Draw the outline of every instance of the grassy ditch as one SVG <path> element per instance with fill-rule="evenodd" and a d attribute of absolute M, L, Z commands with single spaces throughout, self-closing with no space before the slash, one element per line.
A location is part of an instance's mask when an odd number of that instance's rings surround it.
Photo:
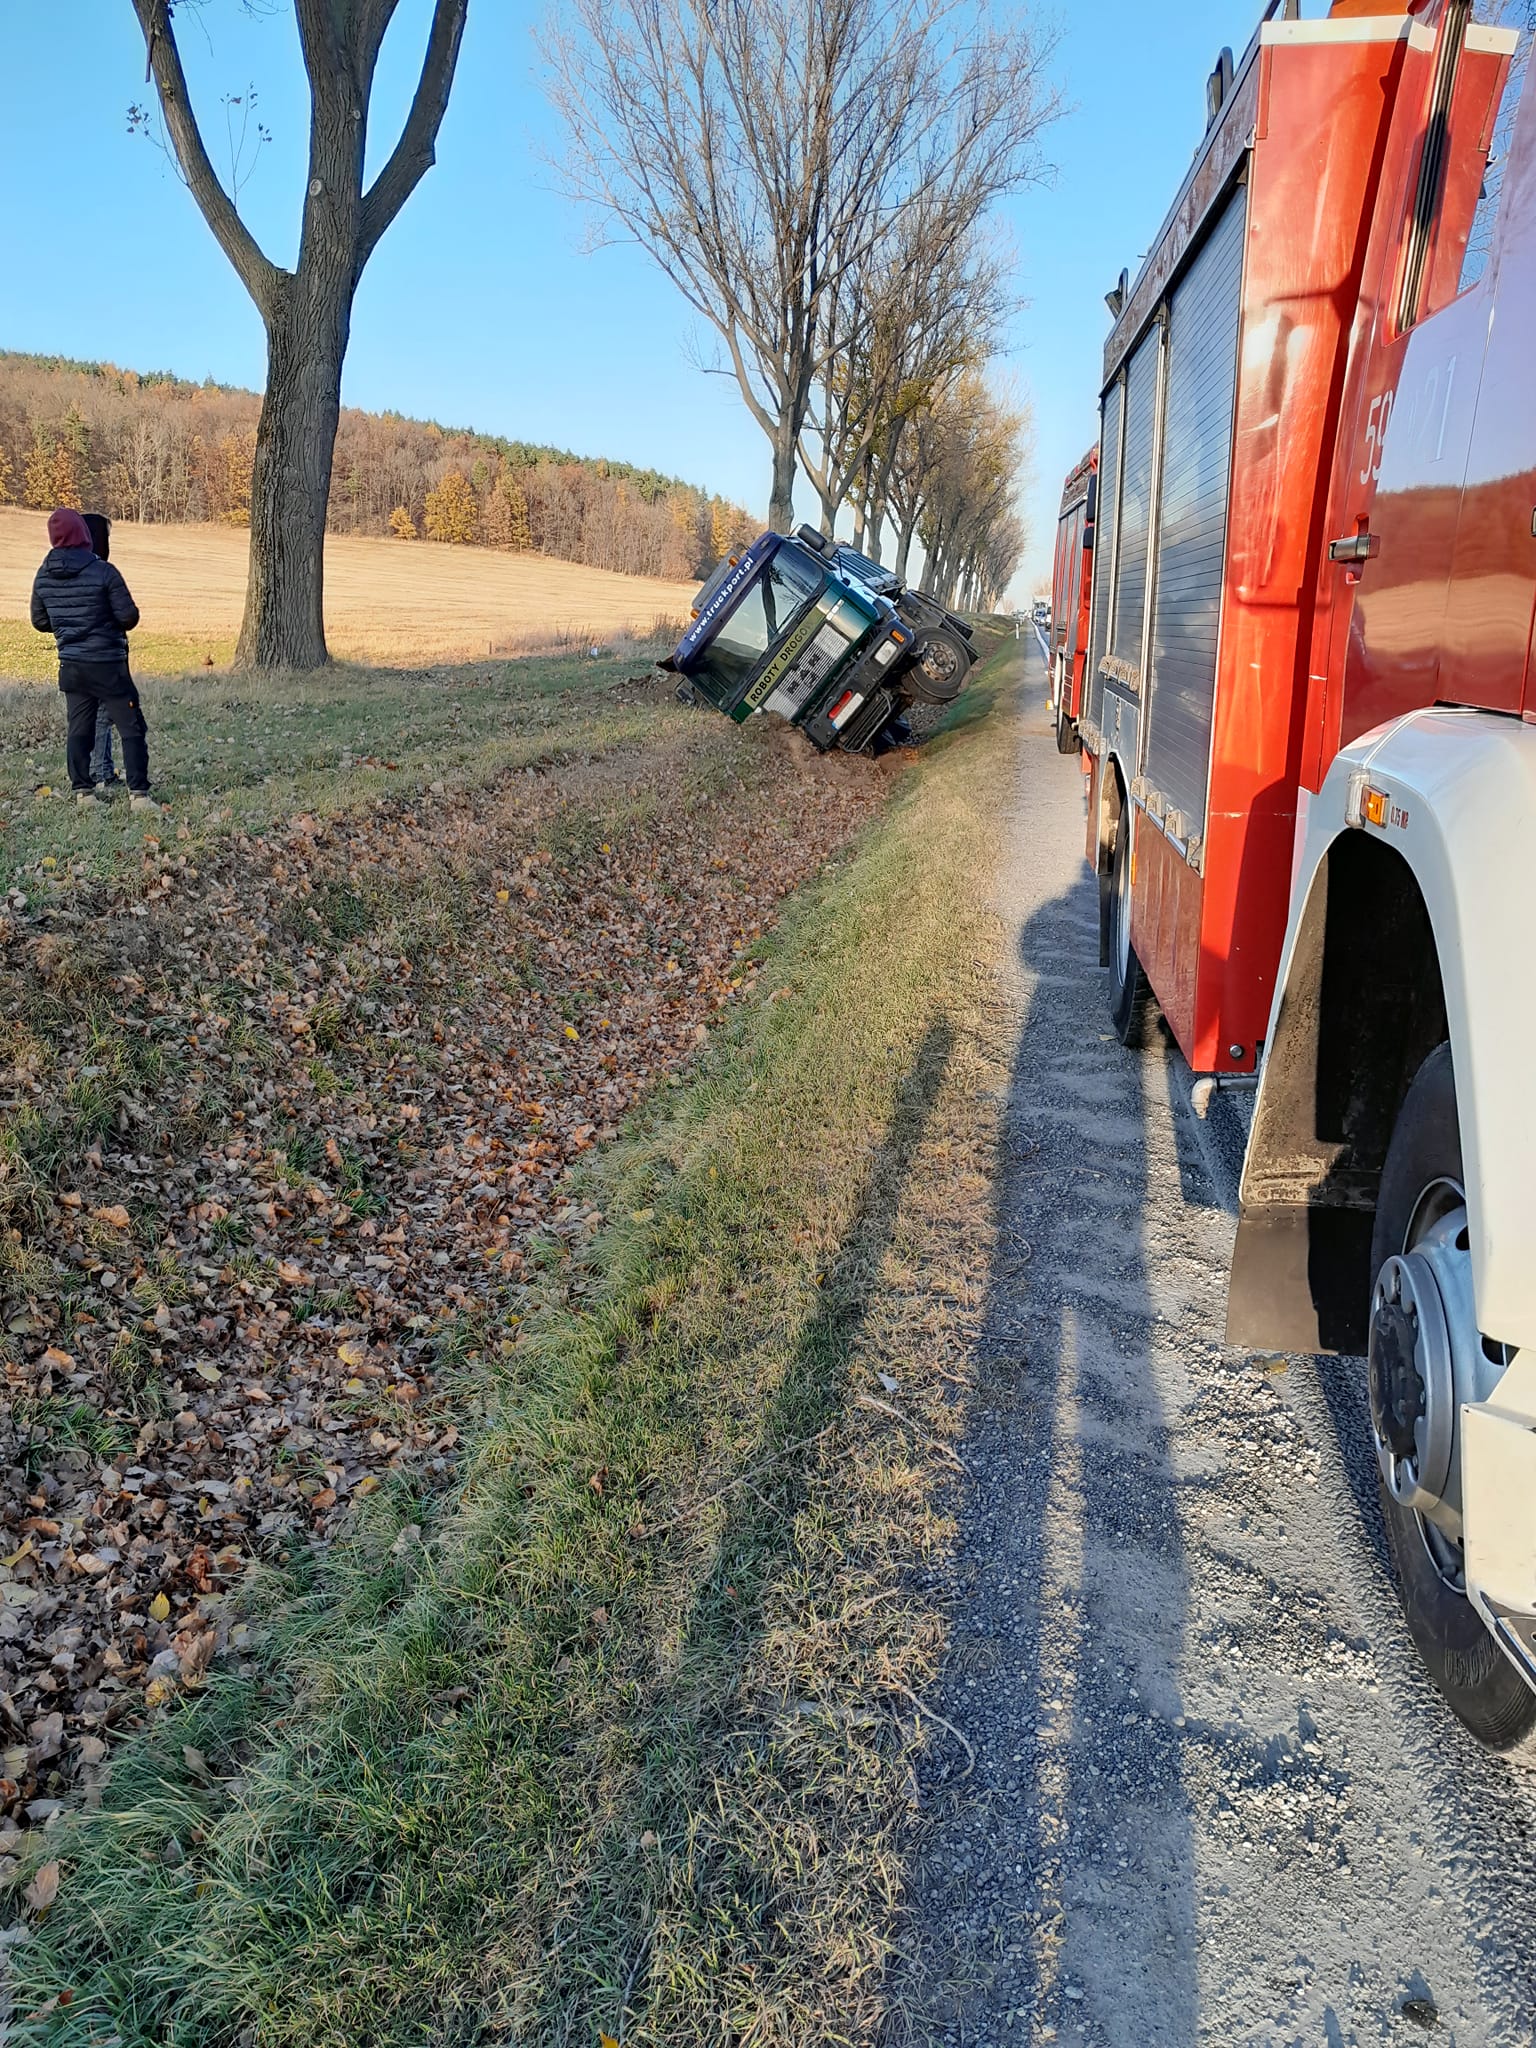
<path fill-rule="evenodd" d="M 337 663 L 325 671 L 287 675 L 186 675 L 148 683 L 141 695 L 149 727 L 151 782 L 165 818 L 130 812 L 125 802 L 82 812 L 69 801 L 64 759 L 65 705 L 56 687 L 0 682 L 0 857 L 14 886 L 36 887 L 37 863 L 47 858 L 53 885 L 110 873 L 149 839 L 174 837 L 194 850 L 237 834 L 266 832 L 298 812 L 329 816 L 363 813 L 377 803 L 483 787 L 513 771 L 576 762 L 697 729 L 698 723 L 647 670 L 662 642 L 628 643 L 597 656 L 569 654 L 402 669 L 376 669 Z"/>
<path fill-rule="evenodd" d="M 580 1195 L 611 1219 L 595 1242 L 546 1244 L 541 1304 L 484 1348 L 491 1410 L 454 1496 L 435 1505 L 388 1482 L 323 1560 L 253 1586 L 261 1656 L 247 1675 L 220 1675 L 123 1752 L 94 1812 L 53 1827 L 43 1851 L 60 1875 L 57 1900 L 11 1954 L 19 2039 L 62 2044 L 538 2042 L 859 2041 L 873 2038 L 900 1881 L 896 1844 L 938 1631 L 908 1575 L 944 1534 L 927 1500 L 932 1472 L 953 1461 L 943 1407 L 875 1370 L 888 1291 L 908 1283 L 915 1172 L 989 978 L 996 926 L 986 898 L 1010 762 L 1011 655 L 997 657 L 876 825 L 799 899 L 769 943 L 757 1000 L 717 1033 L 688 1084 L 655 1100 L 585 1170 Z"/>

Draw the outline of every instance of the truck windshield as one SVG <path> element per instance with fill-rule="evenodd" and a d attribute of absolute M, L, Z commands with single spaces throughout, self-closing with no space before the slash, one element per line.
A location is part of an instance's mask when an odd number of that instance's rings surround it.
<path fill-rule="evenodd" d="M 819 592 L 825 577 L 821 569 L 794 549 L 779 548 L 764 571 L 743 596 L 705 650 L 701 670 L 727 694 L 744 685 L 772 645 L 802 611 L 806 603 Z"/>

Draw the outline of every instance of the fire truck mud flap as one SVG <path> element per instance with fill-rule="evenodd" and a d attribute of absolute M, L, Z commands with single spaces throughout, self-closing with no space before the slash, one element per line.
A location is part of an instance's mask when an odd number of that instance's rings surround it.
<path fill-rule="evenodd" d="M 1374 1212 L 1317 1207 L 1295 1202 L 1245 1206 L 1230 1271 L 1226 1341 L 1233 1346 L 1310 1353 L 1364 1353 L 1366 1336 L 1366 1303 L 1336 1292 L 1327 1277 L 1342 1272 L 1365 1272 L 1369 1261 Z"/>

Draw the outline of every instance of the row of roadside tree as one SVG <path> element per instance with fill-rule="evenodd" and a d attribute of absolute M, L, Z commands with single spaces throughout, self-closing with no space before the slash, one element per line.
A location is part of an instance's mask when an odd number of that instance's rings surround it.
<path fill-rule="evenodd" d="M 553 100 L 566 128 L 566 188 L 623 237 L 641 243 L 719 340 L 720 358 L 771 446 L 770 526 L 789 527 L 797 475 L 814 487 L 824 530 L 841 531 L 904 574 L 916 540 L 926 555 L 922 581 L 945 602 L 990 606 L 1013 575 L 1025 541 L 1014 492 L 1028 457 L 1028 415 L 988 378 L 1013 310 L 1011 255 L 998 230 L 998 203 L 1045 173 L 1039 140 L 1060 109 L 1046 72 L 1053 40 L 1006 0 L 766 0 L 745 8 L 705 0 L 567 0 L 543 32 Z"/>
<path fill-rule="evenodd" d="M 566 129 L 566 188 L 617 235 L 644 246 L 719 341 L 720 359 L 772 449 L 768 524 L 790 527 L 797 474 L 810 478 L 832 530 L 850 519 L 869 552 L 926 550 L 924 581 L 948 602 L 993 603 L 1015 568 L 1025 538 L 1013 502 L 1029 423 L 986 379 L 1013 304 L 995 224 L 998 202 L 1043 174 L 1039 138 L 1059 108 L 1046 71 L 1051 42 L 1008 0 L 568 0 L 549 14 L 542 40 L 550 95 Z M 308 175 L 294 267 L 279 265 L 257 241 L 211 158 L 186 79 L 171 0 L 135 0 L 156 108 L 131 107 L 129 122 L 162 143 L 264 322 L 268 367 L 249 474 L 250 572 L 237 663 L 304 668 L 324 662 L 323 545 L 338 494 L 341 377 L 356 290 L 372 252 L 432 163 L 455 76 L 469 0 L 434 0 L 411 105 L 393 147 L 366 182 L 368 104 L 393 0 L 291 0 L 310 97 Z M 486 456 L 483 481 L 452 486 L 456 517 L 523 537 L 519 493 L 535 535 L 527 481 Z M 403 496 L 384 515 L 402 537 L 419 522 Z"/>

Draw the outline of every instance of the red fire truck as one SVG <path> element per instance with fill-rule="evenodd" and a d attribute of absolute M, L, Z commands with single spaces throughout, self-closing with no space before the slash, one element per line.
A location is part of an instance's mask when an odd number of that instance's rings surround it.
<path fill-rule="evenodd" d="M 1342 0 L 1320 21 L 1275 1 L 1240 64 L 1226 54 L 1209 81 L 1205 139 L 1137 278 L 1110 294 L 1089 662 L 1080 724 L 1114 1024 L 1127 1044 L 1143 1040 L 1155 1004 L 1197 1073 L 1259 1075 L 1228 1307 L 1232 1342 L 1368 1355 L 1365 1374 L 1387 1526 L 1409 1626 L 1441 1691 L 1478 1738 L 1502 1751 L 1536 1746 L 1536 1116 L 1526 1035 L 1536 993 L 1536 892 L 1521 881 L 1536 834 L 1536 413 L 1529 368 L 1536 313 L 1536 90 L 1523 90 L 1532 12 L 1527 5 L 1422 0 L 1393 16 Z"/>
<path fill-rule="evenodd" d="M 1096 446 L 1075 466 L 1066 479 L 1060 508 L 1053 566 L 1050 635 L 1050 696 L 1058 750 L 1067 754 L 1079 750 L 1077 727 L 1087 658 L 1097 481 L 1098 451 Z"/>

